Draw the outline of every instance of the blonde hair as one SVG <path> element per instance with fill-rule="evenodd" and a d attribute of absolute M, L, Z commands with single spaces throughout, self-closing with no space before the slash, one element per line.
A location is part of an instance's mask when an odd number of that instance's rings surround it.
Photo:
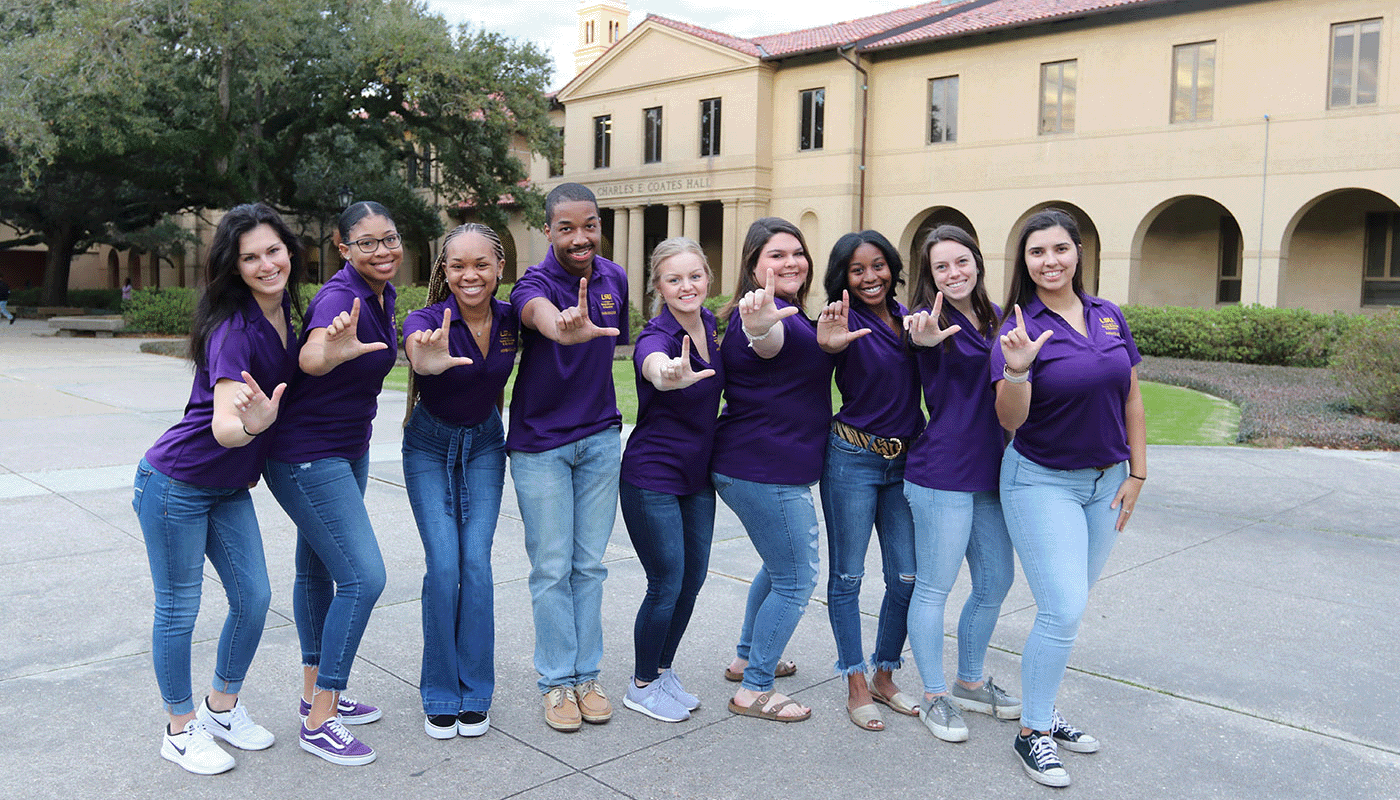
<path fill-rule="evenodd" d="M 697 256 L 703 266 L 707 281 L 713 284 L 713 275 L 704 251 L 696 241 L 688 237 L 679 236 L 669 238 L 659 243 L 652 252 L 649 261 L 651 279 L 652 301 L 650 309 L 651 316 L 657 315 L 660 311 L 662 301 L 658 291 L 659 281 L 658 267 L 670 258 L 687 253 Z"/>
<path fill-rule="evenodd" d="M 461 225 L 450 231 L 445 238 L 430 273 L 425 309 L 448 298 L 451 294 L 445 275 L 446 253 L 449 244 L 455 239 L 463 234 L 474 233 L 481 235 L 491 243 L 498 262 L 498 268 L 503 268 L 505 259 L 504 247 L 498 234 L 490 226 L 473 222 Z M 419 392 L 414 371 L 410 368 L 408 375 L 407 390 L 408 395 L 406 412 L 402 425 L 406 427 L 419 400 Z"/>

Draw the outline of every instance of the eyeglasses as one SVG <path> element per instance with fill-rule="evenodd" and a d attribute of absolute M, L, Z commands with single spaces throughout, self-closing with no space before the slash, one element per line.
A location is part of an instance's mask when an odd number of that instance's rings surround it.
<path fill-rule="evenodd" d="M 395 250 L 400 247 L 402 239 L 400 235 L 396 233 L 380 238 L 366 237 L 350 243 L 357 247 L 362 253 L 371 254 L 377 251 L 381 243 L 390 250 Z"/>

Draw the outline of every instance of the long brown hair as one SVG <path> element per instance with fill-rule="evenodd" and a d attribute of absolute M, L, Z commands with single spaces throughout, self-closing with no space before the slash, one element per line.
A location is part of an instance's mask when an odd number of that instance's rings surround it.
<path fill-rule="evenodd" d="M 806 297 L 813 281 L 813 269 L 810 251 L 800 230 L 790 222 L 776 217 L 766 217 L 755 221 L 749 228 L 743 246 L 737 286 L 731 299 L 721 310 L 721 316 L 728 319 L 742 297 L 749 292 L 763 287 L 754 273 L 760 255 L 764 247 L 773 236 L 780 233 L 790 234 L 797 239 L 808 262 L 807 275 L 795 299 L 795 305 L 804 310 Z"/>
<path fill-rule="evenodd" d="M 943 223 L 928 233 L 923 241 L 919 253 L 917 272 L 911 298 L 911 310 L 932 309 L 938 292 L 932 273 L 931 248 L 941 241 L 951 241 L 964 246 L 972 253 L 977 270 L 977 277 L 971 296 L 971 305 L 978 318 L 978 333 L 985 339 L 990 339 L 996 331 L 998 321 L 985 287 L 985 267 L 983 255 L 975 239 L 960 227 Z M 940 313 L 939 324 L 943 329 L 951 324 L 945 308 Z"/>
<path fill-rule="evenodd" d="M 445 275 L 446 253 L 449 244 L 458 236 L 469 233 L 476 233 L 486 238 L 493 246 L 494 253 L 499 265 L 503 266 L 505 258 L 503 245 L 497 233 L 490 227 L 480 223 L 473 222 L 460 225 L 449 232 L 445 238 L 432 268 L 428 284 L 428 290 L 424 308 L 429 307 L 448 298 L 451 294 Z M 420 393 L 416 384 L 416 375 L 410 366 L 407 385 L 408 400 L 403 425 L 406 427 L 418 402 Z"/>
<path fill-rule="evenodd" d="M 1018 241 L 1013 270 L 1006 300 L 1002 310 L 1002 322 L 1014 315 L 1014 305 L 1020 304 L 1023 309 L 1036 294 L 1037 287 L 1030 276 L 1025 254 L 1026 246 L 1029 236 L 1038 231 L 1060 226 L 1068 233 L 1077 250 L 1077 261 L 1071 284 L 1073 290 L 1077 295 L 1084 296 L 1082 275 L 1083 249 L 1081 234 L 1077 223 L 1069 213 L 1057 208 L 1047 208 L 1033 215 L 1024 223 Z"/>

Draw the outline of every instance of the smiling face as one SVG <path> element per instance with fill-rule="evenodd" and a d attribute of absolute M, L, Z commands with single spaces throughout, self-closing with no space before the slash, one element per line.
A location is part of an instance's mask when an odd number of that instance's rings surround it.
<path fill-rule="evenodd" d="M 857 299 L 874 308 L 879 308 L 885 306 L 892 280 L 892 274 L 884 253 L 875 245 L 867 242 L 858 246 L 853 253 L 849 263 L 847 273 L 848 289 L 853 300 Z"/>
<path fill-rule="evenodd" d="M 753 278 L 759 287 L 765 287 L 767 271 L 770 267 L 774 271 L 776 294 L 789 302 L 795 302 L 805 283 L 810 269 L 809 260 L 799 240 L 789 233 L 779 232 L 770 237 L 761 250 L 753 271 Z"/>
<path fill-rule="evenodd" d="M 556 259 L 570 275 L 585 276 L 589 274 L 601 240 L 601 221 L 596 203 L 586 200 L 560 201 L 554 208 L 552 217 L 545 229 Z"/>
<path fill-rule="evenodd" d="M 403 258 L 402 242 L 398 238 L 398 232 L 393 222 L 384 216 L 372 214 L 363 218 L 351 228 L 348 239 L 339 246 L 340 253 L 364 279 L 377 294 L 395 276 Z M 359 244 L 368 240 L 382 240 L 388 237 L 394 237 L 391 241 L 394 247 L 383 241 L 377 242 L 373 251 L 366 253 Z"/>
<path fill-rule="evenodd" d="M 944 239 L 935 243 L 929 249 L 929 261 L 932 278 L 936 289 L 944 294 L 945 300 L 960 303 L 970 298 L 977 284 L 978 276 L 978 269 L 974 255 L 970 249 L 957 241 Z"/>
<path fill-rule="evenodd" d="M 444 266 L 446 282 L 456 301 L 460 312 L 465 315 L 469 309 L 478 311 L 489 302 L 497 287 L 501 274 L 502 266 L 496 255 L 494 244 L 479 233 L 466 232 L 452 238 L 444 247 Z"/>
<path fill-rule="evenodd" d="M 673 315 L 692 314 L 698 312 L 708 294 L 709 282 L 703 261 L 695 253 L 683 252 L 667 258 L 657 266 L 653 278 L 653 285 L 659 296 L 671 310 Z"/>
<path fill-rule="evenodd" d="M 274 228 L 267 224 L 260 224 L 240 236 L 239 243 L 238 265 L 241 278 L 259 301 L 274 301 L 280 303 L 291 271 L 291 256 L 285 243 Z"/>
<path fill-rule="evenodd" d="M 1029 276 L 1040 291 L 1053 294 L 1069 290 L 1080 260 L 1080 250 L 1064 227 L 1055 226 L 1030 233 L 1026 241 L 1025 256 Z"/>

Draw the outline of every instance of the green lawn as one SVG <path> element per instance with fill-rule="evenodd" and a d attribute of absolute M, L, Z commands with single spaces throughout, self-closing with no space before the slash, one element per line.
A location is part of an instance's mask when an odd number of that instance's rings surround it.
<path fill-rule="evenodd" d="M 1147 431 L 1149 444 L 1222 445 L 1235 443 L 1240 417 L 1238 408 L 1227 401 L 1189 389 L 1142 381 L 1141 385 L 1147 414 Z M 637 401 L 631 361 L 614 361 L 613 366 L 614 385 L 619 388 L 617 399 L 624 423 L 635 424 Z M 385 388 L 403 391 L 407 388 L 407 366 L 396 366 L 385 380 Z M 506 389 L 506 398 L 510 397 L 515 376 L 513 372 Z M 840 398 L 833 385 L 833 408 L 839 408 Z"/>

